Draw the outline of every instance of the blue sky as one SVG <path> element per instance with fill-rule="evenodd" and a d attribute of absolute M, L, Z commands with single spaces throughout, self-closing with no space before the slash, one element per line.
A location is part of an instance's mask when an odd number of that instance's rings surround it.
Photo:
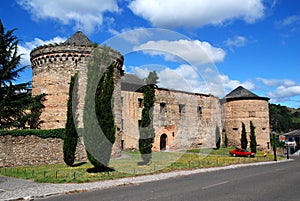
<path fill-rule="evenodd" d="M 155 0 L 53 0 L 49 1 L 41 0 L 11 0 L 1 2 L 0 13 L 0 18 L 7 30 L 17 28 L 15 35 L 20 39 L 19 50 L 23 55 L 22 65 L 29 64 L 29 53 L 34 47 L 47 43 L 63 42 L 79 29 L 84 33 L 94 42 L 101 44 L 105 43 L 120 51 L 125 57 L 124 67 L 127 72 L 136 74 L 142 77 L 146 76 L 150 70 L 156 70 L 159 74 L 161 87 L 205 93 L 210 93 L 220 97 L 241 85 L 259 95 L 271 98 L 270 102 L 296 108 L 300 108 L 300 80 L 299 76 L 300 60 L 300 1 L 296 0 Z M 29 68 L 18 81 L 30 81 L 32 76 Z"/>

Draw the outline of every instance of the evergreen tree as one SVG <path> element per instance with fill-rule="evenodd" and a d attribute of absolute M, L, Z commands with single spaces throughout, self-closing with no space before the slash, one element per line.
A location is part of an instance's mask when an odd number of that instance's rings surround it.
<path fill-rule="evenodd" d="M 242 121 L 242 126 L 241 141 L 241 148 L 246 149 L 247 149 L 247 143 L 248 145 L 246 130 L 245 125 Z"/>
<path fill-rule="evenodd" d="M 220 149 L 221 142 L 221 138 L 220 131 L 218 126 L 216 126 L 215 134 L 216 140 L 216 149 Z"/>
<path fill-rule="evenodd" d="M 152 156 L 152 145 L 154 141 L 155 133 L 155 131 L 153 127 L 153 110 L 155 99 L 155 91 L 156 83 L 158 83 L 158 77 L 155 71 L 149 73 L 148 77 L 146 79 L 146 86 L 142 87 L 144 98 L 143 106 L 141 123 L 139 129 L 140 134 L 139 145 L 139 149 L 142 155 L 141 155 L 144 164 L 148 164 L 151 162 Z"/>
<path fill-rule="evenodd" d="M 252 152 L 256 153 L 257 151 L 257 145 L 255 131 L 255 126 L 254 126 L 252 121 L 250 121 L 250 146 L 251 152 Z"/>
<path fill-rule="evenodd" d="M 227 149 L 228 146 L 228 137 L 226 133 L 225 134 L 224 144 Z"/>
<path fill-rule="evenodd" d="M 77 73 L 73 76 L 71 76 L 71 80 L 69 86 L 69 96 L 67 104 L 67 119 L 65 129 L 64 142 L 63 147 L 64 161 L 68 166 L 72 166 L 74 163 L 75 159 L 75 155 L 78 139 L 79 139 L 74 121 L 73 110 L 74 106 L 73 105 L 73 100 L 77 100 L 77 98 L 76 94 L 73 94 L 74 90 L 74 88 L 77 89 L 77 86 L 74 87 L 75 82 L 77 78 Z M 75 96 L 75 98 L 72 97 Z"/>
<path fill-rule="evenodd" d="M 112 170 L 108 166 L 115 138 L 116 127 L 114 122 L 113 109 L 114 74 L 115 66 L 109 54 L 110 48 L 105 46 L 101 48 L 99 47 L 94 49 L 91 60 L 88 64 L 87 83 L 87 87 L 85 99 L 84 120 L 84 141 L 89 161 L 94 165 L 94 169 L 90 171 L 108 171 Z"/>
<path fill-rule="evenodd" d="M 20 76 L 20 73 L 28 66 L 20 67 L 19 68 L 21 56 L 18 52 L 18 44 L 19 40 L 17 38 L 14 34 L 15 29 L 10 30 L 6 31 L 3 25 L 0 19 L 0 129 L 18 128 L 25 129 L 28 125 L 33 128 L 38 127 L 40 121 L 38 121 L 41 108 L 43 108 L 42 101 L 45 95 L 45 94 L 39 95 L 41 96 L 31 97 L 30 90 L 31 84 L 30 82 L 20 83 L 15 83 Z"/>

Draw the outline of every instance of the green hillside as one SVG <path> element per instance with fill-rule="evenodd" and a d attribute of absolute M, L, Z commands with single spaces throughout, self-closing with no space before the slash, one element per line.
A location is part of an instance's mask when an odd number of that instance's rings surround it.
<path fill-rule="evenodd" d="M 300 129 L 300 108 L 296 109 L 292 108 L 287 108 L 289 107 L 273 104 L 269 104 L 270 122 L 270 126 L 272 131 L 276 131 L 278 133 L 285 133 L 293 130 Z"/>

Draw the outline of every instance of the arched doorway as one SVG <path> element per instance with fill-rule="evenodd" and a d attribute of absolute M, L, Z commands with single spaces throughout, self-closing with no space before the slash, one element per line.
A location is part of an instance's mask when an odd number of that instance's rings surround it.
<path fill-rule="evenodd" d="M 167 140 L 167 135 L 166 134 L 162 134 L 160 138 L 160 150 L 166 150 Z"/>

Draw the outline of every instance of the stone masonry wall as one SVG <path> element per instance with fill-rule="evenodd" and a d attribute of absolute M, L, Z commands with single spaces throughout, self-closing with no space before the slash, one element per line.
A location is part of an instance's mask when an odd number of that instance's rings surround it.
<path fill-rule="evenodd" d="M 268 101 L 264 100 L 235 100 L 233 101 L 229 101 L 224 104 L 225 128 L 223 131 L 227 134 L 230 146 L 240 146 L 240 142 L 242 127 L 242 121 L 245 125 L 248 138 L 248 147 L 250 143 L 250 121 L 252 121 L 255 127 L 256 140 L 258 145 L 258 149 L 263 150 L 267 148 L 267 145 L 270 140 L 269 116 Z"/>
<path fill-rule="evenodd" d="M 25 166 L 29 166 L 47 164 L 53 164 L 64 163 L 63 158 L 63 140 L 58 138 L 49 138 L 45 139 L 34 136 L 20 136 L 16 137 L 8 136 L 0 136 L 0 167 Z M 87 160 L 85 149 L 80 140 L 78 142 L 76 153 L 76 162 L 86 162 Z"/>

